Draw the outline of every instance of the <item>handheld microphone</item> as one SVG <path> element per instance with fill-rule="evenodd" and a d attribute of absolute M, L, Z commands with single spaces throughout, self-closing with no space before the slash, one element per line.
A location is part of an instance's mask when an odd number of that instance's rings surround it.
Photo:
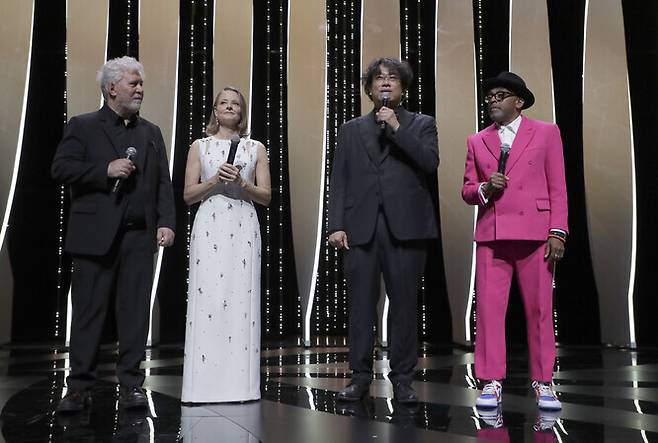
<path fill-rule="evenodd" d="M 132 159 L 137 153 L 137 152 L 136 148 L 132 147 L 128 147 L 125 151 L 127 161 L 128 160 L 132 160 Z M 122 182 L 122 178 L 117 178 L 112 189 L 112 193 L 116 193 L 118 190 Z"/>
<path fill-rule="evenodd" d="M 382 107 L 388 107 L 390 96 L 388 92 L 384 92 L 386 93 L 382 93 L 381 98 L 380 96 L 382 103 Z M 379 124 L 381 130 L 385 130 L 386 128 L 386 122 L 382 120 Z"/>
<path fill-rule="evenodd" d="M 506 143 L 502 143 L 500 147 L 501 152 L 498 164 L 498 172 L 502 174 L 506 173 L 505 172 L 506 162 L 509 156 L 510 146 L 510 145 Z"/>
<path fill-rule="evenodd" d="M 237 149 L 238 145 L 240 141 L 240 137 L 236 135 L 234 135 L 231 139 L 230 149 L 229 152 L 227 160 L 228 165 L 229 164 L 233 164 L 234 162 Z"/>

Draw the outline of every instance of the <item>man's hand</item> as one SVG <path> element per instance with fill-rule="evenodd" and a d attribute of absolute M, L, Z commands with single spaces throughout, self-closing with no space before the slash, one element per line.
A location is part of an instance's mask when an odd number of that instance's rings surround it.
<path fill-rule="evenodd" d="M 396 131 L 399 129 L 400 124 L 394 111 L 387 107 L 382 106 L 376 114 L 376 118 L 378 122 L 384 121 Z"/>
<path fill-rule="evenodd" d="M 330 234 L 328 240 L 329 244 L 333 247 L 337 249 L 344 249 L 349 250 L 347 235 L 345 231 L 337 231 Z"/>
<path fill-rule="evenodd" d="M 158 246 L 167 247 L 171 246 L 174 241 L 175 233 L 170 228 L 164 227 L 160 227 L 157 231 L 156 237 Z"/>
<path fill-rule="evenodd" d="M 107 175 L 110 178 L 119 178 L 124 179 L 130 176 L 130 174 L 136 169 L 132 161 L 124 158 L 125 159 L 117 159 L 113 161 L 108 164 Z"/>
<path fill-rule="evenodd" d="M 549 237 L 546 243 L 544 258 L 545 260 L 547 259 L 553 262 L 556 262 L 562 259 L 565 250 L 565 246 L 563 242 L 558 239 L 553 237 Z"/>
<path fill-rule="evenodd" d="M 502 192 L 507 185 L 509 178 L 503 174 L 498 172 L 494 172 L 491 176 L 488 181 L 483 188 L 484 193 L 487 198 L 492 195 Z"/>

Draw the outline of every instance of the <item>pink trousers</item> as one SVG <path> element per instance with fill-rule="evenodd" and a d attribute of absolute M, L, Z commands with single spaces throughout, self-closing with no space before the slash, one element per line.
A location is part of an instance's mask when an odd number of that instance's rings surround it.
<path fill-rule="evenodd" d="M 500 380 L 506 378 L 506 354 L 505 319 L 512 276 L 516 272 L 526 316 L 531 379 L 543 382 L 551 382 L 556 353 L 553 323 L 552 282 L 552 263 L 544 258 L 545 241 L 533 241 L 510 240 L 508 241 L 478 242 L 476 250 L 476 319 L 475 364 L 476 376 L 483 380 Z"/>

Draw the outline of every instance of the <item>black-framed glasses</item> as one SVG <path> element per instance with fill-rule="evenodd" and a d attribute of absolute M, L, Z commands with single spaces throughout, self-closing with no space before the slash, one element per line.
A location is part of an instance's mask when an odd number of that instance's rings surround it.
<path fill-rule="evenodd" d="M 396 83 L 400 82 L 400 77 L 396 74 L 383 74 L 379 73 L 374 76 L 374 80 L 377 82 L 383 83 L 383 82 L 387 81 L 391 83 Z"/>
<path fill-rule="evenodd" d="M 516 96 L 516 94 L 509 92 L 501 91 L 494 94 L 489 94 L 484 97 L 484 101 L 487 105 L 488 104 L 495 102 L 500 102 L 504 100 L 509 97 Z"/>

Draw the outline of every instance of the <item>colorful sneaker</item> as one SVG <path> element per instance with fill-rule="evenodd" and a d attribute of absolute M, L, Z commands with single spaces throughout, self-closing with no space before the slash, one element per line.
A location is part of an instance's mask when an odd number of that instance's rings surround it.
<path fill-rule="evenodd" d="M 548 411 L 544 410 L 543 412 L 541 409 L 533 426 L 534 431 L 539 432 L 552 432 L 553 429 L 559 418 L 560 411 L 558 410 Z"/>
<path fill-rule="evenodd" d="M 502 401 L 502 386 L 500 382 L 496 380 L 493 380 L 485 385 L 480 395 L 476 401 L 476 408 L 497 408 Z"/>
<path fill-rule="evenodd" d="M 562 410 L 561 402 L 558 400 L 551 383 L 533 381 L 532 386 L 535 390 L 537 402 L 539 409 L 552 410 Z"/>
<path fill-rule="evenodd" d="M 476 408 L 477 417 L 481 420 L 481 422 L 491 428 L 497 429 L 503 427 L 504 423 L 503 424 L 502 408 L 497 407 L 495 408 Z"/>

